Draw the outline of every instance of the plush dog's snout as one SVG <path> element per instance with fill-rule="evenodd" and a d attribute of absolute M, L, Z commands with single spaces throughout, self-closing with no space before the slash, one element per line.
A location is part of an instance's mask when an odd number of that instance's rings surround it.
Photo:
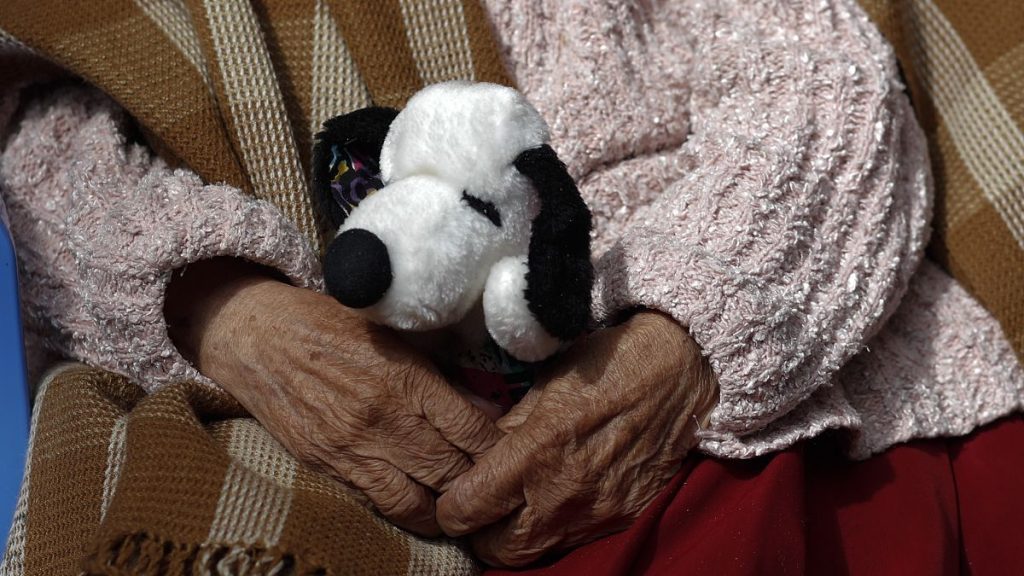
<path fill-rule="evenodd" d="M 388 290 L 392 280 L 391 263 L 386 245 L 373 233 L 364 229 L 350 229 L 337 236 L 328 248 L 325 258 L 325 281 L 329 293 L 344 305 L 353 308 L 365 308 L 378 302 Z"/>

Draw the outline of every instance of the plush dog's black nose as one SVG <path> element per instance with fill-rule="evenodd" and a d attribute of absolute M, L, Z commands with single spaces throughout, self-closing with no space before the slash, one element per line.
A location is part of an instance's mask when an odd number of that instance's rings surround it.
<path fill-rule="evenodd" d="M 392 280 L 392 273 L 387 247 L 375 234 L 363 229 L 350 229 L 337 236 L 329 246 L 325 258 L 324 269 L 326 285 L 329 293 L 344 305 L 353 308 L 363 308 L 373 305 L 381 299 L 388 289 Z"/>

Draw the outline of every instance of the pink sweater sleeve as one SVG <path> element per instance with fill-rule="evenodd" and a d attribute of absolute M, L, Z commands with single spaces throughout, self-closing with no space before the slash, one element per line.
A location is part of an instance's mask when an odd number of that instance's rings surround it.
<path fill-rule="evenodd" d="M 27 340 L 30 354 L 41 344 L 53 352 L 130 376 L 148 389 L 182 378 L 205 379 L 179 354 L 168 337 L 163 311 L 164 292 L 173 270 L 216 256 L 235 256 L 278 269 L 299 286 L 317 286 L 320 270 L 316 256 L 297 229 L 272 206 L 227 186 L 203 185 L 197 176 L 185 170 L 172 170 L 141 146 L 127 143 L 123 135 L 126 120 L 117 105 L 92 88 L 68 87 L 26 104 L 21 121 L 11 129 L 0 162 L 0 191 L 9 210 L 17 254 Z"/>
<path fill-rule="evenodd" d="M 731 456 L 753 455 L 767 448 L 749 440 L 832 384 L 839 369 L 860 350 L 897 306 L 920 259 L 929 233 L 930 181 L 924 140 L 900 86 L 893 54 L 853 1 L 734 1 L 642 3 L 628 8 L 612 1 L 548 0 L 535 7 L 524 0 L 487 1 L 519 82 L 552 124 L 554 140 L 596 213 L 599 282 L 595 295 L 599 317 L 638 305 L 663 310 L 688 327 L 711 361 L 720 383 L 720 401 L 703 433 L 702 449 Z M 814 429 L 819 415 L 795 423 L 805 431 Z"/>

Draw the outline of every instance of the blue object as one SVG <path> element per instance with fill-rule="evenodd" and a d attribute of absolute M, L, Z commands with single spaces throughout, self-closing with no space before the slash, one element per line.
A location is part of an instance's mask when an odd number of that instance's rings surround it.
<path fill-rule="evenodd" d="M 17 283 L 17 270 L 13 243 L 8 228 L 7 213 L 0 198 L 0 534 L 3 538 L 0 542 L 5 544 L 12 520 L 23 472 L 29 427 L 29 402 Z"/>

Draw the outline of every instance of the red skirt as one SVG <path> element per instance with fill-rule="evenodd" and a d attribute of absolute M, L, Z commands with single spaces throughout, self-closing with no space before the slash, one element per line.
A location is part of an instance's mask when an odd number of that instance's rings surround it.
<path fill-rule="evenodd" d="M 537 576 L 650 574 L 661 575 L 710 574 L 844 574 L 857 575 L 1024 574 L 1024 418 L 1018 416 L 998 421 L 963 438 L 924 440 L 899 445 L 865 461 L 850 462 L 838 455 L 835 438 L 820 438 L 772 455 L 751 460 L 724 460 L 706 457 L 688 458 L 683 468 L 631 528 L 525 571 L 489 570 L 488 575 L 528 574 Z"/>

